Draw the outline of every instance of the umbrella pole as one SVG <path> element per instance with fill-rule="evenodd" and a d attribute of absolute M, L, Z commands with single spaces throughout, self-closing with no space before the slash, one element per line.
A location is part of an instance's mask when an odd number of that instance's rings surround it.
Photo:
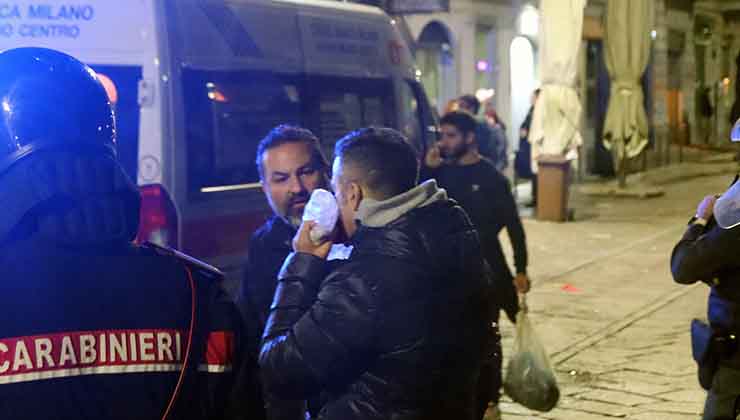
<path fill-rule="evenodd" d="M 625 138 L 619 146 L 618 151 L 622 151 L 618 155 L 617 163 L 618 165 L 618 188 L 622 189 L 626 188 L 626 182 L 627 162 L 626 144 L 626 140 Z"/>

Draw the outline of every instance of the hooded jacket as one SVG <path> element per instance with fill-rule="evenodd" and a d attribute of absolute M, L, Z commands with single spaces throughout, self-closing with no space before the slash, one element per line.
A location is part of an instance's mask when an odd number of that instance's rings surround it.
<path fill-rule="evenodd" d="M 472 419 L 474 390 L 483 353 L 486 334 L 487 277 L 477 235 L 465 213 L 431 180 L 416 188 L 385 201 L 363 200 L 357 214 L 359 228 L 350 241 L 354 248 L 347 262 L 329 273 L 327 261 L 308 254 L 294 253 L 289 256 L 281 271 L 275 298 L 264 336 L 260 359 L 264 383 L 269 390 L 286 398 L 303 398 L 319 389 L 328 397 L 317 418 L 325 420 L 382 419 L 414 420 L 419 419 Z"/>

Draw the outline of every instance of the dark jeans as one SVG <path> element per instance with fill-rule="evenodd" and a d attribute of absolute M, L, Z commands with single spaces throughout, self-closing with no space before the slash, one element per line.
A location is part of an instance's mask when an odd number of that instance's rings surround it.
<path fill-rule="evenodd" d="M 476 419 L 483 419 L 486 410 L 490 401 L 494 404 L 498 404 L 500 397 L 500 393 L 502 386 L 502 356 L 501 337 L 498 323 L 499 319 L 497 311 L 490 330 L 489 345 L 489 353 L 487 358 L 481 368 L 477 388 L 477 396 Z"/>
<path fill-rule="evenodd" d="M 713 379 L 712 386 L 708 393 L 704 409 L 703 420 L 735 420 L 740 412 L 740 371 L 735 367 L 731 367 L 721 363 Z"/>

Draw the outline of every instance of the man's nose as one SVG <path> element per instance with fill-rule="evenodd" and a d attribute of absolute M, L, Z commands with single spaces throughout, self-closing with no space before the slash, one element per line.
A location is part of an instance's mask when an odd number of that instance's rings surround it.
<path fill-rule="evenodd" d="M 305 185 L 303 181 L 300 176 L 293 176 L 291 178 L 290 191 L 295 194 L 303 192 L 306 190 Z"/>

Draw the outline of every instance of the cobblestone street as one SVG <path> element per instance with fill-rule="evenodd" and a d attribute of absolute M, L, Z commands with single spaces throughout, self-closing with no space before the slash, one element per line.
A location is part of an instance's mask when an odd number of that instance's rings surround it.
<path fill-rule="evenodd" d="M 661 420 L 699 419 L 702 412 L 705 392 L 699 387 L 690 348 L 689 325 L 692 318 L 705 318 L 705 301 L 708 290 L 705 285 L 679 286 L 672 281 L 669 269 L 670 252 L 684 231 L 688 219 L 703 195 L 724 191 L 731 178 L 728 174 L 694 179 L 665 186 L 666 196 L 647 200 L 587 197 L 574 194 L 572 206 L 575 210 L 575 222 L 557 224 L 525 219 L 530 252 L 530 273 L 534 286 L 528 297 L 532 320 L 551 357 L 561 388 L 561 399 L 557 408 L 547 414 L 531 412 L 505 398 L 501 404 L 504 419 L 603 419 L 616 418 Z M 513 326 L 504 320 L 503 329 L 505 358 L 513 345 Z"/>

